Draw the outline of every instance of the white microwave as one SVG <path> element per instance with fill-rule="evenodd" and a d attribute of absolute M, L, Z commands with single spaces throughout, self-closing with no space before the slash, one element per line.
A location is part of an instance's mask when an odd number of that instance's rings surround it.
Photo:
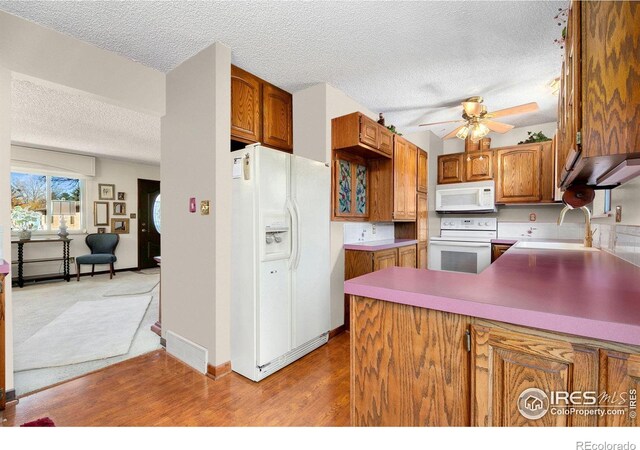
<path fill-rule="evenodd" d="M 495 202 L 495 185 L 493 180 L 487 181 L 460 183 L 439 185 L 436 186 L 436 212 L 441 213 L 488 213 L 496 211 Z"/>

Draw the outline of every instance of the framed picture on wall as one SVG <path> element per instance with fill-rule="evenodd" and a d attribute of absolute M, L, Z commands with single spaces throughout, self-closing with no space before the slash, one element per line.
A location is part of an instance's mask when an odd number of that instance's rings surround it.
<path fill-rule="evenodd" d="M 111 218 L 111 232 L 118 234 L 129 234 L 129 218 Z"/>
<path fill-rule="evenodd" d="M 102 227 L 98 228 L 97 229 L 97 233 L 100 234 L 105 234 L 106 232 L 106 228 Z"/>
<path fill-rule="evenodd" d="M 109 226 L 109 202 L 98 202 L 97 200 L 94 204 L 94 226 Z"/>
<path fill-rule="evenodd" d="M 123 192 L 118 192 L 117 195 L 117 199 L 123 201 L 125 200 L 125 193 Z"/>
<path fill-rule="evenodd" d="M 126 215 L 126 203 L 124 202 L 114 202 L 113 205 L 113 215 Z"/>
<path fill-rule="evenodd" d="M 115 185 L 113 184 L 98 184 L 99 195 L 99 199 L 102 200 L 114 200 L 115 198 Z"/>

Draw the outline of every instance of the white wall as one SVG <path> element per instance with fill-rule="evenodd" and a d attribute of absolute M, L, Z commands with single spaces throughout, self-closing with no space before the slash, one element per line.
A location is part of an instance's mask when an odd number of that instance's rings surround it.
<path fill-rule="evenodd" d="M 11 72 L 0 65 L 0 225 L 3 229 L 1 245 L 3 249 L 3 254 L 6 259 L 10 258 L 11 235 L 10 231 L 11 215 L 11 198 L 9 178 L 10 174 L 11 120 Z M 13 376 L 13 329 L 12 306 L 12 289 L 10 280 L 5 281 L 5 321 L 6 389 L 12 389 L 14 385 Z M 4 62 L 1 58 L 0 62 Z"/>
<path fill-rule="evenodd" d="M 163 336 L 169 330 L 207 349 L 209 353 L 209 364 L 218 365 L 230 360 L 230 260 L 231 202 L 230 103 L 230 49 L 218 42 L 195 55 L 167 74 L 167 114 L 162 120 L 161 131 L 162 225 L 162 302 Z M 190 197 L 211 202 L 211 215 L 205 216 L 188 211 L 188 201 Z"/>
<path fill-rule="evenodd" d="M 294 154 L 329 163 L 331 159 L 331 119 L 354 112 L 359 111 L 377 121 L 377 114 L 364 107 L 341 91 L 326 83 L 321 83 L 303 90 L 293 93 L 294 149 Z M 344 324 L 344 222 L 331 222 L 331 328 L 334 329 Z"/>
<path fill-rule="evenodd" d="M 85 178 L 86 188 L 86 193 L 83 206 L 86 217 L 86 229 L 87 233 L 96 233 L 98 228 L 94 225 L 93 208 L 93 201 L 99 201 L 98 190 L 98 184 L 102 183 L 115 185 L 116 192 L 125 192 L 126 216 L 120 216 L 126 218 L 132 213 L 138 213 L 138 179 L 160 180 L 160 166 L 105 158 L 96 158 L 96 177 Z M 138 268 L 138 219 L 130 219 L 130 234 L 121 234 L 116 253 L 118 260 L 115 264 L 116 269 Z M 25 250 L 25 258 L 36 258 L 57 257 L 61 255 L 62 249 L 61 245 L 26 245 Z M 62 273 L 62 262 L 53 262 L 51 263 L 24 264 L 25 276 L 56 273 Z M 86 232 L 75 232 L 71 231 L 70 255 L 74 257 L 90 253 L 89 248 L 85 245 Z M 109 205 L 109 219 L 113 218 L 113 201 L 107 201 Z M 91 266 L 84 265 L 80 267 L 83 274 L 91 271 Z M 12 258 L 17 260 L 17 249 L 15 244 L 12 248 Z M 107 266 L 97 266 L 95 270 L 107 270 Z M 72 263 L 70 272 L 75 275 L 75 267 Z M 56 236 L 56 231 L 52 231 L 52 236 Z M 111 226 L 106 226 L 108 233 Z"/>
<path fill-rule="evenodd" d="M 165 109 L 165 75 L 161 72 L 143 65 L 117 54 L 94 46 L 53 30 L 0 11 L 0 60 L 6 68 L 25 77 L 31 77 L 65 86 L 69 89 L 83 92 L 120 106 L 158 116 L 163 116 Z"/>
<path fill-rule="evenodd" d="M 519 142 L 527 139 L 527 132 L 537 132 L 541 131 L 551 139 L 555 134 L 557 125 L 555 121 L 523 127 L 515 128 L 508 132 L 503 134 L 493 132 L 489 133 L 487 137 L 492 138 L 491 147 L 494 148 L 515 145 Z M 464 152 L 464 141 L 457 138 L 452 138 L 444 141 L 443 149 L 445 154 Z"/>

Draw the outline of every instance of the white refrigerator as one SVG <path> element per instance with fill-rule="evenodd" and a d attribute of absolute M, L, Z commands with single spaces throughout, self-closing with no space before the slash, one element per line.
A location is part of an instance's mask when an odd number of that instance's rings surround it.
<path fill-rule="evenodd" d="M 255 144 L 233 153 L 232 206 L 232 265 L 231 354 L 232 370 L 254 381 L 259 381 L 327 342 L 330 323 L 330 168 L 322 163 L 271 149 Z"/>

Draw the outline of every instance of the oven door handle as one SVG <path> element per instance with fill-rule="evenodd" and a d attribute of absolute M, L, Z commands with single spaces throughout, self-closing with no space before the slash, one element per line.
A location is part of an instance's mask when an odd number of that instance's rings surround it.
<path fill-rule="evenodd" d="M 486 247 L 490 248 L 492 243 L 484 243 L 464 242 L 442 241 L 431 241 L 430 245 L 438 246 L 461 247 L 472 247 L 477 248 Z"/>

